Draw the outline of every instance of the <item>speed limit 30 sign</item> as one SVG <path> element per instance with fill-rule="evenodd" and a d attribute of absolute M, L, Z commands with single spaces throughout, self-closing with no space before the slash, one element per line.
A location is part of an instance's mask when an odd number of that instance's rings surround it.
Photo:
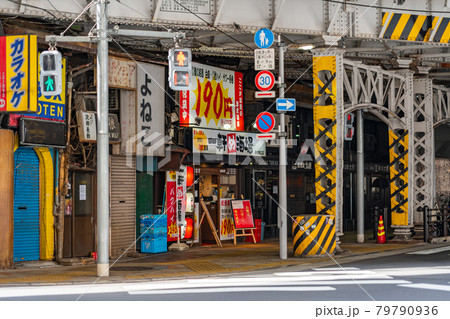
<path fill-rule="evenodd" d="M 275 78 L 272 72 L 265 70 L 263 70 L 258 73 L 255 78 L 255 84 L 257 88 L 261 91 L 267 91 L 272 89 L 275 83 Z"/>

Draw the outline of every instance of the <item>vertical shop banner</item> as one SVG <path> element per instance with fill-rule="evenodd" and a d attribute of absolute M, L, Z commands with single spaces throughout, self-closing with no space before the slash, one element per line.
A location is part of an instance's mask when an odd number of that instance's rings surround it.
<path fill-rule="evenodd" d="M 4 36 L 0 37 L 0 111 L 13 112 L 36 112 L 37 108 L 38 86 L 37 39 L 36 35 L 25 35 L 21 36 Z"/>
<path fill-rule="evenodd" d="M 243 104 L 243 74 L 241 73 L 196 63 L 192 63 L 192 79 L 190 91 L 182 91 L 180 94 L 180 124 L 188 125 L 195 122 L 196 117 L 201 118 L 200 127 L 222 129 L 234 131 L 244 131 Z"/>
<path fill-rule="evenodd" d="M 137 95 L 136 112 L 137 126 L 136 135 L 137 139 L 136 144 L 136 155 L 143 156 L 165 156 L 165 141 L 164 143 L 165 134 L 165 67 L 143 63 L 138 63 L 137 70 Z"/>
<path fill-rule="evenodd" d="M 233 213 L 231 207 L 231 198 L 221 198 L 220 201 L 220 240 L 227 240 L 234 239 L 234 232 Z"/>
<path fill-rule="evenodd" d="M 176 174 L 176 196 L 177 202 L 176 209 L 177 221 L 177 225 L 180 226 L 185 225 L 186 198 L 186 166 L 181 165 L 179 170 Z"/>
<path fill-rule="evenodd" d="M 167 171 L 166 174 L 166 209 L 165 207 L 167 218 L 167 241 L 176 241 L 178 236 L 178 231 L 176 215 L 176 171 Z"/>

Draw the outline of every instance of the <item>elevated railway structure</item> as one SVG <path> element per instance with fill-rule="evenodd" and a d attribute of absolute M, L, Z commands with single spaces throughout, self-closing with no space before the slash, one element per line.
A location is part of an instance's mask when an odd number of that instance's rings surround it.
<path fill-rule="evenodd" d="M 336 215 L 337 235 L 343 234 L 343 124 L 345 114 L 361 109 L 373 114 L 386 124 L 389 131 L 390 205 L 394 235 L 400 239 L 409 237 L 411 226 L 422 223 L 421 214 L 417 212 L 418 207 L 425 205 L 432 206 L 435 201 L 434 142 L 434 129 L 450 120 L 450 60 L 450 2 L 440 0 L 175 0 L 111 0 L 108 5 L 111 36 L 115 29 L 123 27 L 145 30 L 173 30 L 185 32 L 188 36 L 180 41 L 182 45 L 192 48 L 194 57 L 220 57 L 223 65 L 238 70 L 250 70 L 253 64 L 254 32 L 261 28 L 269 28 L 276 34 L 280 34 L 287 47 L 285 54 L 285 77 L 291 81 L 312 81 L 314 85 L 313 105 L 316 161 L 315 166 L 316 212 Z M 94 6 L 85 10 L 92 1 L 3 0 L 0 12 L 4 29 L 13 32 L 26 31 L 22 26 L 10 22 L 14 18 L 21 18 L 54 25 L 46 31 L 58 34 L 77 18 L 76 28 L 70 28 L 70 35 L 88 35 L 95 19 Z M 169 48 L 173 47 L 173 40 L 135 38 L 115 35 L 111 42 L 112 47 L 129 50 L 156 59 L 165 58 Z M 314 50 L 301 50 L 306 45 L 314 46 Z M 38 34 L 42 43 L 44 35 Z M 61 47 L 71 45 L 61 42 Z"/>

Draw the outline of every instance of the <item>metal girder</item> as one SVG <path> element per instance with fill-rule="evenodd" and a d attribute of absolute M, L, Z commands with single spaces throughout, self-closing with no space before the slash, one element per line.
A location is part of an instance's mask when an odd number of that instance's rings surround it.
<path fill-rule="evenodd" d="M 433 90 L 432 79 L 425 77 L 414 79 L 414 105 L 413 109 L 414 131 L 414 159 L 413 172 L 414 176 L 413 191 L 413 202 L 414 224 L 423 224 L 423 214 L 417 209 L 424 206 L 433 207 L 434 199 L 435 196 L 433 191 L 434 177 L 434 165 L 429 163 L 434 163 L 434 141 L 433 118 Z"/>
<path fill-rule="evenodd" d="M 447 121 L 450 117 L 450 88 L 446 88 L 442 86 L 433 85 L 433 124 L 434 128 L 435 128 L 442 123 Z"/>
<path fill-rule="evenodd" d="M 414 135 L 413 112 L 409 106 L 412 105 L 413 91 L 412 72 L 408 70 L 394 71 L 386 71 L 378 67 L 370 66 L 344 59 L 343 88 L 347 98 L 344 102 L 344 111 L 348 112 L 357 109 L 368 109 L 375 115 L 388 124 L 389 134 L 391 205 L 392 226 L 395 230 L 394 233 L 397 237 L 406 238 L 410 235 L 410 229 L 413 224 L 414 205 L 409 205 L 408 199 L 413 197 L 413 174 L 409 172 L 414 165 L 414 139 L 409 137 Z"/>

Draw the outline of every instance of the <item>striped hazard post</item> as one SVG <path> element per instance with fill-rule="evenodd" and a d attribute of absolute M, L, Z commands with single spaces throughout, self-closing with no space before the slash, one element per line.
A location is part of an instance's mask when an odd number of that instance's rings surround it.
<path fill-rule="evenodd" d="M 305 256 L 316 256 L 334 254 L 336 249 L 335 230 L 335 216 L 331 215 L 304 215 L 300 216 L 294 216 L 293 231 L 293 241 L 294 255 Z"/>

